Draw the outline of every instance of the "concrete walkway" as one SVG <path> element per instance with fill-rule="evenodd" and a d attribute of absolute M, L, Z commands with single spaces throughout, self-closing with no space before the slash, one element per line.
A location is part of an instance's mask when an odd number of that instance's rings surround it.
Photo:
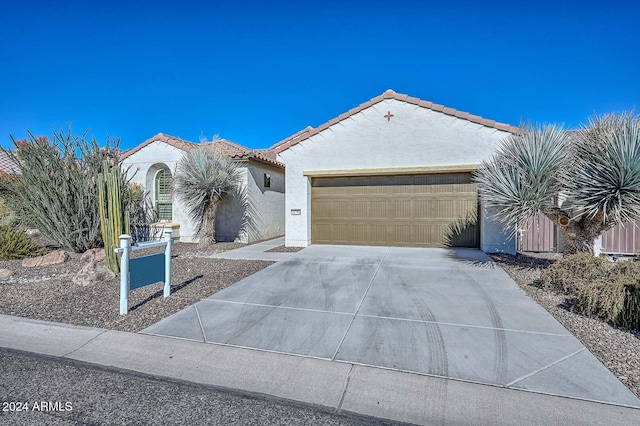
<path fill-rule="evenodd" d="M 280 237 L 278 238 L 250 245 L 236 249 L 227 251 L 210 256 L 211 258 L 230 259 L 258 260 L 271 261 L 277 261 L 285 259 L 296 253 L 286 252 L 267 252 L 267 251 L 285 244 L 285 237 Z"/>

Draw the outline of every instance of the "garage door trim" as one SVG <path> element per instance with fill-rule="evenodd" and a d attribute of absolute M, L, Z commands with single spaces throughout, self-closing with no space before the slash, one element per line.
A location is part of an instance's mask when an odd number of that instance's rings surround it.
<path fill-rule="evenodd" d="M 477 164 L 469 164 L 465 165 L 428 166 L 420 167 L 383 168 L 361 169 L 329 170 L 314 170 L 304 171 L 303 175 L 311 178 L 318 177 L 347 177 L 370 176 L 405 175 L 433 174 L 440 173 L 467 173 L 477 171 L 480 165 Z"/>

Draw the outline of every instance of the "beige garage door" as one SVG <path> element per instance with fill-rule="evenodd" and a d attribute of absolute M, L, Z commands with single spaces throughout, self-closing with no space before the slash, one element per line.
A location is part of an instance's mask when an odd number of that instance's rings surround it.
<path fill-rule="evenodd" d="M 478 202 L 476 185 L 472 182 L 470 173 L 443 173 L 439 174 L 324 178 L 312 178 L 312 243 L 436 247 L 450 246 L 459 247 L 479 247 Z"/>

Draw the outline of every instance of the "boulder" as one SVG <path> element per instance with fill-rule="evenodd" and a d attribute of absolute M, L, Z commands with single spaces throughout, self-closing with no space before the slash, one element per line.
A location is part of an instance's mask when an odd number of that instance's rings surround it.
<path fill-rule="evenodd" d="M 13 271 L 12 271 L 8 269 L 0 269 L 0 281 L 4 280 L 8 278 L 12 275 L 13 275 Z"/>
<path fill-rule="evenodd" d="M 94 248 L 96 249 L 91 249 L 82 254 L 80 258 L 80 262 L 100 262 L 104 261 L 106 257 L 104 249 L 100 248 Z"/>
<path fill-rule="evenodd" d="M 24 259 L 22 262 L 22 266 L 27 268 L 32 267 L 44 266 L 58 264 L 65 262 L 70 258 L 69 254 L 63 250 L 59 250 L 47 254 L 43 256 L 31 258 Z"/>
<path fill-rule="evenodd" d="M 96 261 L 95 260 L 89 262 L 85 265 L 82 268 L 72 279 L 73 283 L 80 286 L 87 286 L 97 282 L 112 279 L 116 277 L 116 274 L 108 268 L 104 262 Z"/>

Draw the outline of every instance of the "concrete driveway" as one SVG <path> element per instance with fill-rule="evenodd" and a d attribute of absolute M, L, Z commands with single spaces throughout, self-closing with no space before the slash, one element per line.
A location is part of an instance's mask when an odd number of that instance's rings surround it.
<path fill-rule="evenodd" d="M 640 401 L 623 385 L 574 337 L 542 308 L 526 296 L 509 277 L 482 252 L 468 249 L 430 249 L 313 245 L 146 329 L 143 333 L 357 364 L 530 391 L 637 407 Z"/>

